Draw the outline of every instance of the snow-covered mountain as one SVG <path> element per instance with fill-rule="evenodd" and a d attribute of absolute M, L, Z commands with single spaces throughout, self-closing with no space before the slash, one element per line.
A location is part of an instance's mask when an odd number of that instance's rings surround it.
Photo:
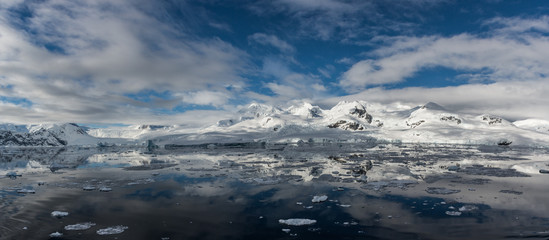
<path fill-rule="evenodd" d="M 325 109 L 306 103 L 295 105 L 285 109 L 259 104 L 253 104 L 241 110 L 232 118 L 219 121 L 216 125 L 202 129 L 195 134 L 187 134 L 163 136 L 156 139 L 161 143 L 185 144 L 225 142 L 320 142 L 368 142 L 372 141 L 387 142 L 407 142 L 473 144 L 497 144 L 512 143 L 524 145 L 542 145 L 549 146 L 549 133 L 540 131 L 536 132 L 526 128 L 519 128 L 512 123 L 500 117 L 488 114 L 478 115 L 473 115 L 454 113 L 435 103 L 428 103 L 424 105 L 403 109 L 392 109 L 379 104 L 372 104 L 362 101 L 339 102 L 330 109 Z"/>
<path fill-rule="evenodd" d="M 0 145 L 36 146 L 92 145 L 100 143 L 111 143 L 142 144 L 150 140 L 159 145 L 193 145 L 215 143 L 296 143 L 357 142 L 400 142 L 423 143 L 478 144 L 503 144 L 549 146 L 549 121 L 539 120 L 525 120 L 512 123 L 500 117 L 488 114 L 474 115 L 452 112 L 435 103 L 428 103 L 424 105 L 411 107 L 397 107 L 359 101 L 343 101 L 329 109 L 324 109 L 306 102 L 285 108 L 255 103 L 241 109 L 228 119 L 221 119 L 214 125 L 196 129 L 190 129 L 175 125 L 168 126 L 148 125 L 140 125 L 94 129 L 83 128 L 75 124 L 57 124 L 22 126 L 10 124 L 0 125 Z"/>
<path fill-rule="evenodd" d="M 128 141 L 124 139 L 111 139 L 97 138 L 89 135 L 86 130 L 88 129 L 73 123 L 65 123 L 61 124 L 41 124 L 24 126 L 26 125 L 0 124 L 0 146 L 58 146 L 81 145 L 95 146 L 99 143 L 118 144 L 126 142 Z"/>

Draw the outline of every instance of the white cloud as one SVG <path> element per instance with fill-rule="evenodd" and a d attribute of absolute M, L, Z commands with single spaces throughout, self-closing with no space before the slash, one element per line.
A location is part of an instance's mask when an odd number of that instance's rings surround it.
<path fill-rule="evenodd" d="M 232 96 L 226 92 L 211 91 L 203 90 L 205 91 L 188 92 L 181 94 L 183 98 L 183 102 L 187 104 L 206 105 L 210 105 L 218 107 L 223 105 L 227 103 Z"/>
<path fill-rule="evenodd" d="M 200 38 L 180 29 L 184 26 L 161 22 L 132 1 L 82 1 L 57 0 L 53 1 L 23 2 L 12 1 L 9 6 L 5 1 L 0 6 L 0 85 L 11 87 L 9 92 L 3 91 L 2 96 L 27 99 L 33 103 L 30 109 L 4 103 L 3 109 L 9 107 L 11 121 L 18 122 L 32 121 L 111 122 L 145 123 L 167 118 L 177 122 L 175 115 L 162 115 L 149 108 L 174 107 L 174 100 L 153 99 L 151 103 L 137 101 L 123 96 L 143 91 L 168 92 L 173 95 L 190 92 L 195 103 L 218 105 L 227 101 L 226 96 L 211 94 L 230 85 L 245 86 L 245 80 L 240 77 L 247 69 L 249 56 L 244 52 L 217 38 Z M 23 4 L 32 14 L 24 20 L 9 8 Z M 206 88 L 210 90 L 210 95 L 199 91 Z"/>
<path fill-rule="evenodd" d="M 475 114 L 484 114 L 486 113 L 498 115 L 513 120 L 532 118 L 549 119 L 549 111 L 546 110 L 549 105 L 549 77 L 538 81 L 516 81 L 500 82 L 489 84 L 470 84 L 452 87 L 434 88 L 419 88 L 419 87 L 399 89 L 386 89 L 379 87 L 371 88 L 355 94 L 326 100 L 324 104 L 334 104 L 342 100 L 363 100 L 385 104 L 397 103 L 398 102 L 416 105 L 424 104 L 431 101 L 442 105 L 451 110 L 459 112 Z"/>
<path fill-rule="evenodd" d="M 482 78 L 493 82 L 523 80 L 539 80 L 549 75 L 549 59 L 545 56 L 549 55 L 549 38 L 535 33 L 522 32 L 519 39 L 515 34 L 494 31 L 489 37 L 482 37 L 469 34 L 464 34 L 448 37 L 433 36 L 420 38 L 414 37 L 403 37 L 391 42 L 388 46 L 382 47 L 373 52 L 374 56 L 356 63 L 341 76 L 340 84 L 350 92 L 355 92 L 368 86 L 402 82 L 420 71 L 436 67 L 443 67 L 460 71 L 482 73 Z M 480 75 L 476 74 L 471 80 L 478 80 Z"/>
<path fill-rule="evenodd" d="M 247 38 L 260 44 L 265 45 L 270 45 L 278 49 L 283 53 L 290 54 L 294 52 L 295 52 L 295 48 L 285 41 L 284 41 L 273 35 L 269 35 L 262 33 L 256 33 L 252 35 Z"/>
<path fill-rule="evenodd" d="M 258 1 L 249 8 L 257 14 L 262 15 L 277 15 L 282 14 L 292 19 L 286 25 L 296 27 L 297 36 L 305 38 L 312 38 L 324 40 L 341 40 L 345 42 L 354 42 L 359 39 L 367 39 L 376 36 L 385 31 L 404 32 L 409 32 L 417 26 L 414 22 L 421 21 L 422 16 L 422 12 L 432 9 L 442 3 L 447 2 L 446 0 L 433 0 L 419 1 L 415 0 L 393 1 L 358 0 L 268 0 L 264 1 Z M 429 12 L 430 16 L 435 13 Z"/>

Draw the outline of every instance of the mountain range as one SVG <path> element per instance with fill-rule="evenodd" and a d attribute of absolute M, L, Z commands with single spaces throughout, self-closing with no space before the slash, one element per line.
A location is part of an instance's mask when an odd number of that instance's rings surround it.
<path fill-rule="evenodd" d="M 232 118 L 219 120 L 217 124 L 197 129 L 190 129 L 179 126 L 139 125 L 124 127 L 98 128 L 86 128 L 73 123 L 28 125 L 0 124 L 0 146 L 57 146 L 76 145 L 97 146 L 114 145 L 141 145 L 150 140 L 159 145 L 188 145 L 226 143 L 327 143 L 392 142 L 509 145 L 549 146 L 549 120 L 528 119 L 512 122 L 491 114 L 473 115 L 452 112 L 433 102 L 411 108 L 403 106 L 389 106 L 361 101 L 343 101 L 329 109 L 323 109 L 306 102 L 283 109 L 279 107 L 256 103 L 251 104 L 235 113 Z"/>

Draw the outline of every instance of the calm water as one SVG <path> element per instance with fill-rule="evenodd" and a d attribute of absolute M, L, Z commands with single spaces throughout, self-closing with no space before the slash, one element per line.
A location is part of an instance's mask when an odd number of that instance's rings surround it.
<path fill-rule="evenodd" d="M 490 239 L 549 238 L 549 174 L 541 174 L 538 170 L 549 169 L 549 152 L 545 149 L 481 146 L 387 145 L 368 146 L 352 145 L 327 145 L 323 146 L 278 146 L 274 149 L 232 147 L 202 148 L 179 148 L 149 152 L 145 149 L 92 148 L 0 149 L 0 239 L 6 239 Z M 279 222 L 288 219 L 309 219 L 317 222 L 300 226 L 287 225 Z M 88 229 L 70 230 L 76 224 L 88 225 Z M 68 216 L 52 217 L 54 211 L 67 212 Z M 311 202 L 315 196 L 328 198 L 320 202 Z M 58 237 L 49 234 L 57 232 L 63 235 Z M 99 235 L 110 231 L 111 235 Z"/>

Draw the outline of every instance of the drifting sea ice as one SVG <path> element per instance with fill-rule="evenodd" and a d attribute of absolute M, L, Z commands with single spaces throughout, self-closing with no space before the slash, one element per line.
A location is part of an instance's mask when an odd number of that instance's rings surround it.
<path fill-rule="evenodd" d="M 112 188 L 106 187 L 103 187 L 99 188 L 99 191 L 102 192 L 108 192 L 112 191 Z"/>
<path fill-rule="evenodd" d="M 85 191 L 92 191 L 96 189 L 96 187 L 94 186 L 84 186 L 83 189 Z"/>
<path fill-rule="evenodd" d="M 59 217 L 57 218 L 68 216 L 69 214 L 68 212 L 58 211 L 53 211 L 52 213 L 51 211 L 51 216 L 54 217 Z"/>
<path fill-rule="evenodd" d="M 284 224 L 292 226 L 296 226 L 311 225 L 316 223 L 317 222 L 316 220 L 308 219 L 301 219 L 296 218 L 292 219 L 288 219 L 284 220 L 285 219 L 280 219 L 279 222 L 280 224 Z"/>
<path fill-rule="evenodd" d="M 83 223 L 79 223 L 71 225 L 68 225 L 64 227 L 64 229 L 69 231 L 82 230 L 86 230 L 96 225 L 95 223 L 87 222 Z"/>
<path fill-rule="evenodd" d="M 21 189 L 17 190 L 17 193 L 30 194 L 34 194 L 35 192 L 35 190 L 31 189 Z"/>
<path fill-rule="evenodd" d="M 56 232 L 52 233 L 48 236 L 51 238 L 58 238 L 63 236 L 63 234 L 59 232 Z"/>
<path fill-rule="evenodd" d="M 450 216 L 460 216 L 462 213 L 463 212 L 457 211 L 446 211 L 445 213 Z"/>
<path fill-rule="evenodd" d="M 325 195 L 321 195 L 323 196 L 314 196 L 312 200 L 313 203 L 318 203 L 326 201 L 329 198 Z"/>
<path fill-rule="evenodd" d="M 473 205 L 465 205 L 459 208 L 460 213 L 461 212 L 465 212 L 478 210 L 478 207 Z"/>
<path fill-rule="evenodd" d="M 97 233 L 99 235 L 108 235 L 119 234 L 125 231 L 129 227 L 120 225 L 119 226 L 115 226 L 102 229 L 97 230 L 96 234 Z"/>

